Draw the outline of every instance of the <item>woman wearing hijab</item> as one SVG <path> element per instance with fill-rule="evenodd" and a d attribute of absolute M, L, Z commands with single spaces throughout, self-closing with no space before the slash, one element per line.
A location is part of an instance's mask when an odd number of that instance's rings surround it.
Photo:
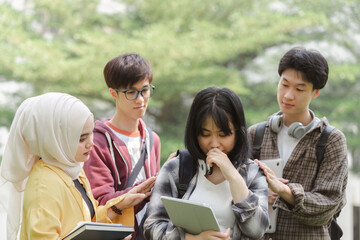
<path fill-rule="evenodd" d="M 16 113 L 10 131 L 1 166 L 1 172 L 2 182 L 0 188 L 0 202 L 7 213 L 7 239 L 15 240 L 21 223 L 20 239 L 61 239 L 76 227 L 77 223 L 81 221 L 90 221 L 114 223 L 121 223 L 127 226 L 132 226 L 134 222 L 133 207 L 151 194 L 150 190 L 154 183 L 155 178 L 150 179 L 132 190 L 126 194 L 110 200 L 103 206 L 98 206 L 97 202 L 92 195 L 90 185 L 82 169 L 84 161 L 88 160 L 90 151 L 93 145 L 93 137 L 92 133 L 94 125 L 92 112 L 78 99 L 65 93 L 49 93 L 35 97 L 29 98 L 22 103 Z M 22 218 L 21 222 L 21 202 L 22 198 Z"/>

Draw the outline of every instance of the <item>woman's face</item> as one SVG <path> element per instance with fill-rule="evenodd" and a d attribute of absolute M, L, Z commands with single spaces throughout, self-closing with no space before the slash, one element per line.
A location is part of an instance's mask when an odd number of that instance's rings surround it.
<path fill-rule="evenodd" d="M 215 123 L 211 117 L 207 117 L 204 121 L 201 126 L 201 133 L 198 137 L 198 142 L 201 149 L 205 155 L 213 148 L 217 148 L 223 152 L 227 154 L 232 150 L 235 144 L 235 132 L 233 124 L 229 121 L 229 126 L 231 130 L 231 134 L 229 135 L 225 135 L 225 134 L 222 130 L 217 127 Z"/>
<path fill-rule="evenodd" d="M 84 126 L 80 137 L 75 159 L 78 162 L 84 162 L 88 160 L 90 155 L 90 151 L 91 151 L 93 144 L 93 133 L 94 125 L 93 116 L 89 117 Z"/>

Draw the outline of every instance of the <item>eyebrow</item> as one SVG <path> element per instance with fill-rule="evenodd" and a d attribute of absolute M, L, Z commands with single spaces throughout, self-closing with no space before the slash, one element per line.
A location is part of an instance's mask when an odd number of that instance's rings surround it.
<path fill-rule="evenodd" d="M 201 128 L 201 131 L 206 131 L 210 132 L 211 131 L 205 128 Z"/>
<path fill-rule="evenodd" d="M 201 131 L 204 131 L 211 132 L 211 131 L 205 128 L 201 128 Z M 218 132 L 225 132 L 222 130 L 220 130 L 216 132 L 220 133 Z M 230 128 L 231 132 L 232 131 L 234 130 Z"/>
<path fill-rule="evenodd" d="M 83 137 L 89 135 L 91 133 L 84 133 L 83 135 L 82 133 L 80 137 Z"/>
<path fill-rule="evenodd" d="M 304 83 L 297 83 L 294 85 L 306 87 L 307 85 Z M 290 81 L 285 78 L 287 77 L 282 77 L 282 80 L 288 82 Z"/>
<path fill-rule="evenodd" d="M 141 90 L 145 88 L 145 87 L 149 87 L 150 85 L 151 84 L 147 84 L 143 86 L 139 89 L 133 86 L 132 86 L 127 89 L 131 90 L 129 89 L 134 90 Z"/>

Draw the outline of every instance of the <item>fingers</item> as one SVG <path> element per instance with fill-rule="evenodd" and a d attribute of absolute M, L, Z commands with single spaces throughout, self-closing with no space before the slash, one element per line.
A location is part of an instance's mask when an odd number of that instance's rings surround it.
<path fill-rule="evenodd" d="M 275 173 L 264 163 L 259 161 L 260 160 L 255 159 L 254 162 L 259 165 L 259 167 L 263 170 L 265 175 L 267 176 L 265 177 L 269 177 L 271 175 L 272 177 L 276 177 Z"/>
<path fill-rule="evenodd" d="M 120 202 L 117 204 L 116 205 L 119 209 L 123 209 L 131 207 L 136 205 L 143 201 L 147 196 L 147 194 L 141 193 L 132 193 L 128 192 L 128 193 L 124 195 L 124 200 Z"/>
<path fill-rule="evenodd" d="M 259 167 L 264 171 L 267 170 L 267 171 L 271 171 L 271 169 L 264 163 L 256 159 L 253 161 L 260 166 Z"/>
<path fill-rule="evenodd" d="M 221 167 L 226 166 L 233 166 L 231 162 L 226 153 L 222 152 L 220 149 L 214 148 L 208 152 L 206 159 L 206 163 L 213 167 L 214 164 L 221 168 Z"/>
<path fill-rule="evenodd" d="M 151 197 L 152 192 L 150 191 L 144 194 L 147 196 L 145 198 L 149 197 L 150 195 Z"/>
<path fill-rule="evenodd" d="M 203 232 L 198 235 L 197 236 L 201 237 L 198 239 L 221 239 L 226 240 L 230 239 L 230 228 L 229 228 L 224 232 L 219 232 L 212 230 L 208 230 Z"/>
<path fill-rule="evenodd" d="M 217 232 L 213 235 L 221 239 L 227 240 L 230 239 L 230 228 L 229 228 L 224 232 Z"/>
<path fill-rule="evenodd" d="M 154 184 L 155 184 L 156 176 L 153 176 L 140 184 L 132 188 L 129 192 L 130 193 L 145 193 L 149 191 L 153 188 Z"/>
<path fill-rule="evenodd" d="M 278 178 L 279 180 L 280 181 L 285 184 L 290 182 L 288 181 L 290 180 L 282 178 Z"/>
<path fill-rule="evenodd" d="M 136 194 L 132 194 L 129 196 L 129 200 L 131 199 L 132 201 L 136 201 L 140 202 L 146 198 L 146 194 L 142 193 L 134 193 Z"/>
<path fill-rule="evenodd" d="M 152 177 L 148 179 L 139 185 L 137 185 L 141 188 L 145 189 L 149 189 L 149 190 L 154 186 L 156 178 L 156 176 Z"/>
<path fill-rule="evenodd" d="M 142 183 L 139 185 L 150 185 L 154 183 L 156 179 L 156 176 L 152 176 L 154 177 L 151 177 L 146 180 Z"/>
<path fill-rule="evenodd" d="M 230 234 L 231 230 L 229 227 L 225 232 L 225 233 L 227 236 L 226 240 L 227 239 L 230 239 Z"/>
<path fill-rule="evenodd" d="M 271 205 L 274 203 L 278 196 L 278 194 L 274 193 L 273 194 L 269 194 L 268 197 L 268 203 Z"/>
<path fill-rule="evenodd" d="M 176 157 L 176 152 L 174 152 L 170 154 L 166 161 L 167 161 L 175 157 Z"/>
<path fill-rule="evenodd" d="M 267 165 L 266 164 L 262 162 L 257 159 L 255 159 L 254 162 L 264 171 L 267 169 L 269 169 Z"/>
<path fill-rule="evenodd" d="M 124 240 L 130 240 L 132 238 L 132 234 L 128 235 L 125 239 L 124 237 Z"/>
<path fill-rule="evenodd" d="M 117 207 L 120 209 L 128 208 L 136 205 L 143 201 L 144 199 L 148 197 L 152 194 L 151 190 L 155 184 L 156 176 L 150 178 L 138 185 L 132 188 L 128 193 L 124 195 L 124 200 L 117 204 Z"/>

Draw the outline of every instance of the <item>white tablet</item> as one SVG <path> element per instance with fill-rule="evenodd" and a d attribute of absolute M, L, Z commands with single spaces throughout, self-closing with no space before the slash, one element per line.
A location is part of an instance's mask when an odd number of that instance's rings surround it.
<path fill-rule="evenodd" d="M 275 174 L 278 178 L 281 178 L 283 174 L 284 162 L 284 160 L 279 158 L 278 159 L 274 159 L 260 160 L 260 162 L 265 163 Z M 274 210 L 271 205 L 268 205 L 268 209 L 270 220 L 270 225 L 267 231 L 267 233 L 274 233 L 276 229 L 276 224 L 278 209 L 276 209 Z"/>
<path fill-rule="evenodd" d="M 210 206 L 205 205 L 207 204 L 196 203 L 191 201 L 172 197 L 162 196 L 161 200 L 168 214 L 170 219 L 175 226 L 183 228 L 188 233 L 197 235 L 206 230 L 210 230 L 221 231 L 217 220 Z"/>

